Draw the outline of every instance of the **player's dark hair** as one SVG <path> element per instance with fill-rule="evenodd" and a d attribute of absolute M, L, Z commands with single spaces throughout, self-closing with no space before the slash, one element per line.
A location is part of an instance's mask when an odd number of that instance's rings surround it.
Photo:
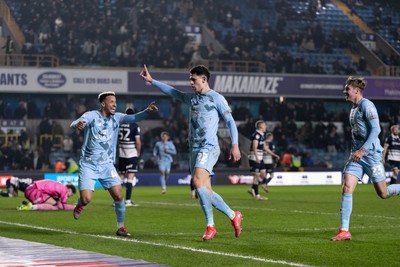
<path fill-rule="evenodd" d="M 76 189 L 74 185 L 70 183 L 67 183 L 66 186 L 69 190 L 70 188 L 72 192 L 74 195 L 76 193 Z"/>
<path fill-rule="evenodd" d="M 207 77 L 207 81 L 208 81 L 210 77 L 210 73 L 208 69 L 203 65 L 199 65 L 197 66 L 192 68 L 190 71 L 191 74 L 195 74 L 201 76 L 199 75 L 203 75 Z"/>

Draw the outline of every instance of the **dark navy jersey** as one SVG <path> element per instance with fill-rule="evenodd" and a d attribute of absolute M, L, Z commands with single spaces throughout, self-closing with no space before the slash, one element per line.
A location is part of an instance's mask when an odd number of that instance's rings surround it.
<path fill-rule="evenodd" d="M 396 136 L 392 134 L 385 139 L 385 144 L 389 145 L 388 146 L 387 151 L 387 159 L 393 161 L 399 161 L 400 163 L 400 140 L 399 136 Z"/>
<path fill-rule="evenodd" d="M 119 157 L 126 158 L 138 157 L 138 153 L 136 145 L 136 137 L 140 136 L 140 128 L 137 123 L 132 123 L 130 124 L 121 124 L 119 128 L 119 138 L 118 143 L 119 153 Z"/>
<path fill-rule="evenodd" d="M 263 152 L 265 143 L 265 135 L 258 131 L 256 131 L 252 134 L 250 147 L 249 158 L 251 160 L 255 160 L 255 154 L 253 153 L 257 153 L 258 159 L 260 159 L 261 160 L 263 156 Z M 256 151 L 253 151 L 253 143 L 256 142 L 257 142 L 257 146 Z"/>
<path fill-rule="evenodd" d="M 6 183 L 7 188 L 9 187 L 13 187 L 15 191 L 16 190 L 19 190 L 23 192 L 24 192 L 29 185 L 32 184 L 33 180 L 30 178 L 21 178 L 13 177 L 15 178 L 10 178 Z"/>
<path fill-rule="evenodd" d="M 273 164 L 274 162 L 274 158 L 270 153 L 266 152 L 264 152 L 264 155 L 263 160 L 265 164 Z M 275 153 L 275 144 L 274 146 L 273 142 L 266 142 L 266 144 L 271 151 Z"/>

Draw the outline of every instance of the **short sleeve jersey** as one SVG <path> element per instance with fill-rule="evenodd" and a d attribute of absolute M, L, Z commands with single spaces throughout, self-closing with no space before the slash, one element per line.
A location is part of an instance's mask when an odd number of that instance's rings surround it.
<path fill-rule="evenodd" d="M 387 159 L 389 160 L 396 161 L 400 162 L 400 140 L 399 136 L 395 136 L 392 134 L 385 139 L 385 144 L 388 144 L 388 148 Z"/>
<path fill-rule="evenodd" d="M 140 136 L 140 128 L 137 123 L 133 123 L 129 124 L 121 124 L 119 128 L 119 138 L 118 142 L 119 152 L 119 157 L 123 158 L 127 158 L 138 157 L 138 152 L 136 148 L 136 137 Z"/>
<path fill-rule="evenodd" d="M 251 160 L 255 160 L 255 157 L 253 149 L 253 143 L 256 142 L 257 142 L 257 146 L 256 151 L 258 159 L 260 160 L 263 158 L 263 154 L 265 142 L 265 139 L 264 134 L 258 131 L 256 131 L 252 134 L 251 138 L 251 142 L 249 150 L 249 159 Z"/>
<path fill-rule="evenodd" d="M 80 118 L 73 122 L 74 123 L 84 120 L 86 123 L 84 130 L 84 138 L 81 155 L 81 159 L 90 160 L 95 164 L 106 163 L 114 163 L 116 155 L 116 147 L 118 139 L 118 129 L 125 115 L 124 113 L 117 113 L 107 118 L 102 116 L 100 112 L 96 110 L 97 111 L 89 111 L 83 114 Z"/>

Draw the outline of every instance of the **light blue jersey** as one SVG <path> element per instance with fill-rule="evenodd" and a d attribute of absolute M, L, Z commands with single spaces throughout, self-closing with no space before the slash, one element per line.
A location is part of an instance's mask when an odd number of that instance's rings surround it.
<path fill-rule="evenodd" d="M 118 175 L 115 169 L 114 165 L 116 157 L 116 153 L 119 129 L 120 124 L 125 123 L 130 123 L 142 120 L 147 117 L 147 113 L 145 112 L 129 115 L 117 112 L 109 117 L 103 117 L 99 111 L 95 110 L 86 112 L 78 119 L 72 122 L 70 126 L 71 128 L 75 128 L 80 121 L 85 121 L 84 137 L 79 166 L 80 190 L 85 189 L 89 189 L 93 190 L 95 179 L 99 179 L 104 188 L 108 189 L 113 186 L 121 183 Z"/>
<path fill-rule="evenodd" d="M 213 167 L 216 163 L 218 159 L 220 151 L 217 133 L 219 124 L 220 116 L 224 120 L 230 132 L 232 144 L 238 144 L 238 131 L 234 120 L 231 114 L 231 110 L 224 96 L 213 90 L 210 90 L 204 94 L 198 93 L 184 93 L 166 84 L 160 82 L 153 79 L 152 84 L 159 88 L 162 92 L 175 98 L 190 106 L 189 123 L 189 149 L 191 153 L 189 160 L 190 170 L 192 174 L 195 168 L 201 168 L 206 169 L 213 176 Z"/>
<path fill-rule="evenodd" d="M 166 171 L 168 174 L 170 171 L 171 165 L 173 161 L 173 155 L 176 155 L 176 149 L 172 141 L 163 142 L 161 141 L 157 141 L 153 149 L 153 156 L 157 157 L 158 161 L 159 169 L 161 171 Z"/>
<path fill-rule="evenodd" d="M 153 79 L 152 84 L 156 86 L 166 94 L 175 98 L 190 106 L 189 127 L 189 146 L 192 148 L 200 148 L 209 146 L 219 148 L 218 138 L 217 134 L 220 117 L 223 118 L 231 133 L 232 144 L 238 144 L 238 135 L 235 123 L 231 114 L 231 110 L 224 96 L 213 90 L 211 90 L 204 94 L 196 93 L 184 93 L 166 84 L 160 82 Z"/>
<path fill-rule="evenodd" d="M 351 153 L 353 153 L 361 148 L 365 148 L 365 153 L 361 160 L 357 162 L 351 160 L 351 157 L 345 166 L 343 173 L 348 173 L 355 176 L 360 180 L 362 179 L 364 174 L 366 174 L 371 178 L 373 182 L 380 182 L 386 179 L 385 174 L 384 167 L 382 163 L 382 153 L 383 149 L 380 143 L 378 136 L 380 132 L 380 127 L 378 114 L 374 104 L 370 100 L 363 98 L 355 105 L 351 109 L 349 118 L 352 131 Z"/>
<path fill-rule="evenodd" d="M 173 159 L 172 155 L 176 155 L 176 149 L 172 141 L 163 142 L 161 141 L 157 141 L 153 149 L 153 156 L 157 157 L 159 162 L 160 161 L 172 163 Z"/>
<path fill-rule="evenodd" d="M 120 113 L 116 113 L 108 118 L 102 116 L 100 112 L 96 110 L 97 111 L 89 111 L 85 113 L 78 119 L 71 123 L 71 127 L 73 127 L 80 121 L 84 121 L 86 124 L 84 130 L 84 137 L 81 155 L 81 159 L 92 162 L 95 164 L 110 163 L 114 163 L 116 155 L 116 147 L 118 139 L 118 130 L 122 120 L 126 114 Z"/>
<path fill-rule="evenodd" d="M 352 140 L 351 151 L 354 152 L 358 150 L 362 147 L 366 150 L 366 153 L 369 153 L 373 151 L 378 152 L 382 152 L 383 150 L 379 140 L 378 136 L 381 131 L 379 121 L 379 117 L 375 105 L 369 100 L 363 97 L 357 104 L 352 107 L 349 118 L 350 123 L 352 131 Z"/>

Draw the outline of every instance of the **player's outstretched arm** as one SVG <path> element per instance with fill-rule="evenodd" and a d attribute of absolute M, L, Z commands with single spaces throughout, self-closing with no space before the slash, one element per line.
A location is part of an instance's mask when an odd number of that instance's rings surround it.
<path fill-rule="evenodd" d="M 149 72 L 148 71 L 147 67 L 144 63 L 144 66 L 142 72 L 141 71 L 140 75 L 143 79 L 145 81 L 149 83 L 151 83 L 153 79 L 152 78 Z"/>
<path fill-rule="evenodd" d="M 185 102 L 185 94 L 182 92 L 173 87 L 166 84 L 153 79 L 150 74 L 148 70 L 146 65 L 144 65 L 144 67 L 140 75 L 143 79 L 145 81 L 149 83 L 150 83 L 158 88 L 164 93 L 168 95 L 181 101 Z"/>
<path fill-rule="evenodd" d="M 150 113 L 156 112 L 158 111 L 158 107 L 156 106 L 154 102 L 151 102 L 148 107 L 144 110 L 135 114 L 133 114 L 125 115 L 122 120 L 123 123 L 131 123 L 141 121 L 145 119 L 149 116 Z"/>
<path fill-rule="evenodd" d="M 148 113 L 152 113 L 158 111 L 158 108 L 155 104 L 155 102 L 151 102 L 147 108 L 144 110 Z"/>

